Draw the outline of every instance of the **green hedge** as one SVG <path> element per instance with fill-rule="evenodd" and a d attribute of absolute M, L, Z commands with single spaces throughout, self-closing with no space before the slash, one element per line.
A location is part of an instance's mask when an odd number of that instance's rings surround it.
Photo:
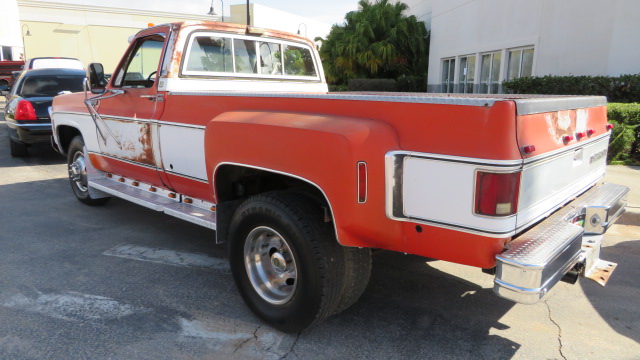
<path fill-rule="evenodd" d="M 503 88 L 508 92 L 518 94 L 537 94 L 560 95 L 597 95 L 606 96 L 609 102 L 620 102 L 625 103 L 640 102 L 640 74 L 634 75 L 624 75 L 617 77 L 595 76 L 559 76 L 525 77 L 503 82 Z"/>
<path fill-rule="evenodd" d="M 408 76 L 402 75 L 397 80 L 391 79 L 352 79 L 348 81 L 347 91 L 366 91 L 389 92 L 426 92 L 426 76 Z M 330 85 L 330 91 L 345 91 L 340 87 L 335 87 Z"/>
<path fill-rule="evenodd" d="M 398 85 L 396 80 L 392 79 L 349 79 L 348 82 L 348 91 L 365 91 L 388 92 L 398 92 Z"/>
<path fill-rule="evenodd" d="M 427 92 L 427 80 L 425 76 L 418 76 L 414 75 L 412 76 L 402 75 L 397 79 L 398 87 L 399 92 Z"/>
<path fill-rule="evenodd" d="M 615 125 L 612 135 L 609 147 L 608 159 L 610 164 L 636 165 L 640 163 L 640 103 L 610 103 L 608 106 L 608 114 L 609 122 Z"/>

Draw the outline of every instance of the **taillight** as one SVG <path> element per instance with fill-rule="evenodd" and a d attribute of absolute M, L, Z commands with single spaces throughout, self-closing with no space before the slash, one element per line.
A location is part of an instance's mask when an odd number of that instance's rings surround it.
<path fill-rule="evenodd" d="M 26 121 L 37 120 L 36 113 L 32 103 L 27 100 L 20 100 L 16 108 L 14 116 L 14 120 Z"/>
<path fill-rule="evenodd" d="M 521 172 L 507 173 L 494 173 L 478 171 L 476 177 L 475 214 L 490 216 L 507 216 L 515 214 L 517 210 L 519 191 Z"/>
<path fill-rule="evenodd" d="M 358 203 L 365 203 L 367 200 L 367 166 L 365 162 L 357 162 L 357 180 L 358 186 L 357 190 L 358 198 Z"/>

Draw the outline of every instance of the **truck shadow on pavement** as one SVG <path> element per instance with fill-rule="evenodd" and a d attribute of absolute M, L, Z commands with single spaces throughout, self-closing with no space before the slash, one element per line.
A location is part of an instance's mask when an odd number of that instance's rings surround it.
<path fill-rule="evenodd" d="M 594 282 L 582 279 L 582 287 L 584 292 L 594 308 L 607 323 L 613 329 L 618 333 L 640 344 L 640 314 L 637 301 L 640 297 L 640 259 L 640 231 L 637 232 L 634 240 L 626 241 L 602 249 L 601 257 L 609 261 L 618 263 L 617 267 L 609 281 L 604 288 Z M 638 225 L 634 229 L 640 229 Z"/>
<path fill-rule="evenodd" d="M 457 359 L 472 358 L 510 358 L 517 352 L 521 345 L 503 337 L 491 334 L 491 330 L 504 330 L 509 328 L 498 320 L 515 305 L 511 302 L 497 297 L 491 290 L 428 266 L 429 260 L 417 256 L 388 252 L 376 252 L 373 259 L 373 270 L 369 285 L 362 297 L 354 306 L 317 327 L 302 334 L 302 338 L 310 337 L 321 338 L 323 343 L 340 343 L 358 347 L 361 358 L 453 358 Z M 327 358 L 339 358 L 339 350 L 323 349 Z"/>

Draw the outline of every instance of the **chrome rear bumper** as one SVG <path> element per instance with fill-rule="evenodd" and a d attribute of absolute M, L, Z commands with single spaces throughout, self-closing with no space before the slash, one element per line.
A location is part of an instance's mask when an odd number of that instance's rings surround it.
<path fill-rule="evenodd" d="M 593 279 L 604 285 L 615 267 L 614 263 L 605 262 L 599 259 L 602 234 L 611 226 L 625 210 L 628 187 L 612 184 L 603 184 L 593 188 L 510 243 L 506 251 L 496 256 L 497 262 L 494 292 L 500 296 L 521 303 L 532 304 L 538 301 L 560 280 L 571 271 Z"/>

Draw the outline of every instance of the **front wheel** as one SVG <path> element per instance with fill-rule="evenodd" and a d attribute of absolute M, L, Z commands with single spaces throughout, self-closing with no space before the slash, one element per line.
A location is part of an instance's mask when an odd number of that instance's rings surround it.
<path fill-rule="evenodd" d="M 321 321 L 336 312 L 340 303 L 344 280 L 344 253 L 334 237 L 331 225 L 323 222 L 322 209 L 302 195 L 284 192 L 274 192 L 254 196 L 245 201 L 237 210 L 231 222 L 230 264 L 235 282 L 244 300 L 256 315 L 273 327 L 286 332 L 298 332 Z"/>
<path fill-rule="evenodd" d="M 68 158 L 67 156 L 68 171 L 71 187 L 77 199 L 85 204 L 95 206 L 104 204 L 111 199 L 108 197 L 93 197 L 89 188 L 87 174 L 87 163 L 89 160 L 86 156 L 83 140 L 81 136 L 75 136 L 72 140 L 68 149 Z"/>

